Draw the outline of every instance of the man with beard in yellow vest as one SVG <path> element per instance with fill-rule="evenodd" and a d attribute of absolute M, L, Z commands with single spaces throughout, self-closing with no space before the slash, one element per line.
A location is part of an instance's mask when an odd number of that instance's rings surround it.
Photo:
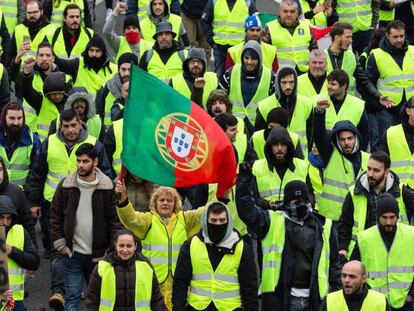
<path fill-rule="evenodd" d="M 377 291 L 385 295 L 393 311 L 407 311 L 412 310 L 414 297 L 414 248 L 412 247 L 414 239 L 414 227 L 398 222 L 399 214 L 399 209 L 397 200 L 390 194 L 385 193 L 380 196 L 378 201 L 377 210 L 378 224 L 357 234 L 357 242 L 350 259 L 360 260 L 365 265 L 367 273 L 367 283 L 373 291 Z"/>
<path fill-rule="evenodd" d="M 328 289 L 339 289 L 340 268 L 335 230 L 332 230 L 332 221 L 312 211 L 310 196 L 306 184 L 297 180 L 290 181 L 284 188 L 284 198 L 278 210 L 265 210 L 257 206 L 252 198 L 251 193 L 252 172 L 248 164 L 244 163 L 240 166 L 236 189 L 236 203 L 239 216 L 245 222 L 249 229 L 256 233 L 261 240 L 262 252 L 262 274 L 260 290 L 262 294 L 262 309 L 286 311 L 297 310 L 319 310 L 322 301 L 328 293 Z"/>

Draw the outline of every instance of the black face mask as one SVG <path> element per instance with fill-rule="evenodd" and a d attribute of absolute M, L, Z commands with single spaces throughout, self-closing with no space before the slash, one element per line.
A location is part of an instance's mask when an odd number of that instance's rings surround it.
<path fill-rule="evenodd" d="M 211 241 L 215 244 L 217 244 L 222 241 L 225 236 L 227 229 L 228 223 L 217 225 L 209 223 L 207 223 L 208 235 Z"/>
<path fill-rule="evenodd" d="M 290 217 L 295 220 L 302 221 L 308 216 L 310 208 L 309 207 L 309 203 L 307 202 L 300 201 L 298 202 L 292 203 L 287 205 L 286 207 L 286 211 L 289 216 Z"/>

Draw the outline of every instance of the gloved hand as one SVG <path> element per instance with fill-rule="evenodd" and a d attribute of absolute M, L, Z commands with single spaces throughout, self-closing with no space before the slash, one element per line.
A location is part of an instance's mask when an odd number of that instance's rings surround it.
<path fill-rule="evenodd" d="M 251 180 L 253 175 L 252 172 L 252 167 L 251 163 L 247 162 L 244 162 L 239 165 L 239 167 L 238 178 L 242 178 L 245 181 L 249 181 Z"/>

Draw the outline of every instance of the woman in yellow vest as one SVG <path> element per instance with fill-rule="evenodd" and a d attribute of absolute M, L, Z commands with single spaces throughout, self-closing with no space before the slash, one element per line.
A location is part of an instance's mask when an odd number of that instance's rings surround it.
<path fill-rule="evenodd" d="M 182 243 L 195 234 L 200 230 L 200 217 L 206 208 L 202 207 L 196 210 L 181 211 L 182 203 L 179 194 L 174 188 L 166 187 L 161 187 L 157 189 L 151 197 L 150 208 L 150 212 L 136 212 L 128 199 L 124 181 L 117 181 L 116 187 L 115 191 L 120 194 L 120 198 L 117 208 L 118 215 L 123 225 L 134 233 L 138 238 L 142 240 L 142 253 L 149 258 L 154 269 L 163 295 L 167 306 L 171 311 L 172 307 L 171 301 L 173 277 L 175 270 L 176 262 Z"/>
<path fill-rule="evenodd" d="M 111 311 L 116 310 L 167 310 L 162 296 L 159 289 L 159 285 L 154 271 L 145 258 L 137 250 L 138 240 L 130 230 L 122 229 L 117 232 L 115 239 L 114 247 L 109 249 L 102 260 L 97 263 L 90 277 L 85 306 L 89 310 Z"/>

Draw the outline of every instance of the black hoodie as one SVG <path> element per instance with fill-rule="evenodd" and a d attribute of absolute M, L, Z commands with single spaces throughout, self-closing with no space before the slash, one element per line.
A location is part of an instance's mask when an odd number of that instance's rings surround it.
<path fill-rule="evenodd" d="M 26 230 L 24 230 L 24 243 L 23 250 L 20 250 L 15 247 L 12 247 L 12 250 L 8 257 L 15 261 L 19 266 L 25 269 L 33 271 L 37 270 L 40 264 L 40 259 L 32 242 L 31 239 Z M 6 227 L 6 235 L 13 226 L 13 225 L 17 223 L 17 216 L 16 209 L 13 202 L 9 197 L 4 195 L 0 195 L 0 215 L 7 214 L 11 214 L 13 219 L 10 227 Z"/>
<path fill-rule="evenodd" d="M 0 162 L 3 169 L 3 178 L 0 184 L 0 195 L 8 196 L 11 200 L 13 204 L 16 215 L 16 222 L 23 225 L 25 229 L 29 234 L 33 244 L 37 247 L 35 227 L 35 224 L 24 193 L 20 187 L 9 182 L 9 178 L 7 168 L 2 157 L 0 157 Z"/>

